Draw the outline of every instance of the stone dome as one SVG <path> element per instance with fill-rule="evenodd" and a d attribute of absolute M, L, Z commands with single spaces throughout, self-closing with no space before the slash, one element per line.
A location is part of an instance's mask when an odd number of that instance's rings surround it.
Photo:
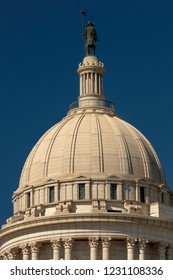
<path fill-rule="evenodd" d="M 90 178 L 106 179 L 107 177 L 114 176 L 123 180 L 127 179 L 138 180 L 146 178 L 158 184 L 165 184 L 164 174 L 160 163 L 155 151 L 148 141 L 138 130 L 128 123 L 119 118 L 115 112 L 113 103 L 106 101 L 103 92 L 103 83 L 104 65 L 99 61 L 98 57 L 91 55 L 84 58 L 83 62 L 79 64 L 78 71 L 80 78 L 80 95 L 77 102 L 71 105 L 69 112 L 65 118 L 56 124 L 45 133 L 33 148 L 27 159 L 22 171 L 19 186 L 19 190 L 28 185 L 43 184 L 49 179 L 56 180 L 71 180 L 79 176 L 83 176 Z"/>
<path fill-rule="evenodd" d="M 20 189 L 28 185 L 33 185 L 39 183 L 43 183 L 49 179 L 59 180 L 66 179 L 70 179 L 82 175 L 91 178 L 106 178 L 112 175 L 125 179 L 131 179 L 136 180 L 146 178 L 157 183 L 165 183 L 164 175 L 158 158 L 153 148 L 147 139 L 135 128 L 131 125 L 110 112 L 108 113 L 103 109 L 91 110 L 93 109 L 79 109 L 70 111 L 68 115 L 61 121 L 48 130 L 37 143 L 32 150 L 27 159 L 22 172 L 20 180 Z"/>

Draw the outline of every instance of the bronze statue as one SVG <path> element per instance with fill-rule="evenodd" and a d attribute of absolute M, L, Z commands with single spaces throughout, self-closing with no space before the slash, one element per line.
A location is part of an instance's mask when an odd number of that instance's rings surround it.
<path fill-rule="evenodd" d="M 89 21 L 85 32 L 84 34 L 85 38 L 85 52 L 86 56 L 91 55 L 95 55 L 96 41 L 98 41 L 97 34 L 95 29 L 94 24 L 93 22 Z"/>

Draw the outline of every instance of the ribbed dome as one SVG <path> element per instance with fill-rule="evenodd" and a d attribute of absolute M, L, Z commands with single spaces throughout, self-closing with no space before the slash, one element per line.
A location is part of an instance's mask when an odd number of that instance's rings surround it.
<path fill-rule="evenodd" d="M 71 113 L 61 121 L 48 130 L 41 138 L 32 150 L 27 159 L 21 175 L 19 187 L 23 189 L 27 184 L 32 185 L 45 182 L 49 179 L 71 179 L 82 175 L 91 178 L 106 178 L 112 175 L 125 179 L 129 178 L 134 179 L 147 178 L 156 183 L 165 183 L 164 175 L 158 158 L 153 148 L 146 138 L 136 129 L 133 126 L 112 114 L 104 113 L 104 110 L 98 109 L 93 110 L 89 109 L 84 110 L 78 109 L 75 113 Z"/>

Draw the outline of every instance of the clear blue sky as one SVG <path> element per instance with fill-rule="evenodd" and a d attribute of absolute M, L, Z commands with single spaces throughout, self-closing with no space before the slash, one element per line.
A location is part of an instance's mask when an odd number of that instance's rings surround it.
<path fill-rule="evenodd" d="M 166 174 L 169 187 L 173 188 L 173 131 L 172 127 L 173 79 L 173 0 L 100 0 L 96 1 L 68 0 L 6 0 L 0 2 L 0 126 L 1 130 L 0 145 L 0 182 L 1 186 L 0 207 L 0 224 L 4 223 L 7 217 L 12 216 L 12 208 L 11 199 L 13 191 L 17 188 L 22 167 L 28 154 L 35 143 L 47 129 L 60 120 L 67 114 L 69 104 L 76 100 L 79 94 L 79 88 L 78 75 L 76 71 L 78 64 L 83 60 L 83 49 L 81 32 L 80 13 L 81 9 L 87 12 L 87 19 L 95 22 L 99 40 L 97 47 L 97 54 L 106 67 L 104 85 L 106 98 L 115 103 L 118 114 L 127 121 L 139 129 L 150 141 L 158 154 Z"/>

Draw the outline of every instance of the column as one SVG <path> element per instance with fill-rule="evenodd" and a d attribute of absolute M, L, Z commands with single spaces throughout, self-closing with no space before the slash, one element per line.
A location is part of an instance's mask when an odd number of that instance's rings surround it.
<path fill-rule="evenodd" d="M 92 71 L 91 73 L 91 93 L 92 95 L 94 91 L 93 88 L 93 77 L 94 73 Z"/>
<path fill-rule="evenodd" d="M 123 200 L 122 191 L 122 184 L 117 184 L 117 200 Z"/>
<path fill-rule="evenodd" d="M 82 84 L 82 74 L 80 74 L 80 94 L 81 96 L 83 91 L 82 90 L 83 85 Z"/>
<path fill-rule="evenodd" d="M 134 260 L 134 255 L 135 243 L 135 239 L 131 238 L 127 238 L 126 242 L 127 248 L 127 260 Z"/>
<path fill-rule="evenodd" d="M 95 73 L 95 94 L 97 94 L 97 73 Z"/>
<path fill-rule="evenodd" d="M 146 187 L 146 204 L 149 204 L 150 202 L 149 188 L 150 187 Z"/>
<path fill-rule="evenodd" d="M 34 190 L 32 189 L 31 188 L 30 197 L 31 195 L 30 200 L 30 206 L 33 206 L 34 204 Z"/>
<path fill-rule="evenodd" d="M 71 260 L 72 245 L 73 245 L 74 240 L 71 238 L 65 238 L 67 239 L 63 239 L 65 252 L 65 260 Z"/>
<path fill-rule="evenodd" d="M 99 238 L 93 237 L 91 238 L 89 238 L 90 253 L 90 260 L 97 260 L 97 252 L 98 242 Z"/>
<path fill-rule="evenodd" d="M 111 245 L 111 238 L 106 237 L 102 237 L 104 238 L 101 238 L 102 246 L 102 260 L 109 260 L 109 249 Z"/>
<path fill-rule="evenodd" d="M 139 239 L 139 260 L 145 260 L 145 250 L 147 241 L 142 239 Z"/>
<path fill-rule="evenodd" d="M 99 94 L 102 95 L 102 76 L 103 75 L 99 74 Z"/>
<path fill-rule="evenodd" d="M 31 244 L 30 243 L 31 253 L 31 259 L 34 260 L 38 260 L 39 258 L 39 254 L 40 244 L 39 244 L 35 242 Z"/>
<path fill-rule="evenodd" d="M 86 92 L 88 95 L 89 91 L 89 73 L 87 71 L 86 76 Z"/>
<path fill-rule="evenodd" d="M 166 254 L 165 256 L 166 251 L 165 253 L 166 249 L 166 244 L 161 242 L 161 243 L 158 244 L 158 250 L 159 256 L 159 260 L 165 260 L 166 258 Z"/>
<path fill-rule="evenodd" d="M 172 246 L 169 245 L 167 248 L 166 252 L 167 260 L 173 260 L 173 250 Z"/>
<path fill-rule="evenodd" d="M 50 242 L 52 243 L 53 253 L 53 260 L 59 260 L 60 258 L 60 254 L 61 240 L 59 239 L 55 239 L 57 240 L 51 240 Z"/>
<path fill-rule="evenodd" d="M 136 201 L 140 201 L 140 189 L 139 191 L 140 188 L 137 182 L 136 184 Z"/>
<path fill-rule="evenodd" d="M 58 185 L 59 184 L 55 185 L 55 202 L 58 202 L 59 201 L 58 190 Z"/>
<path fill-rule="evenodd" d="M 25 244 L 20 247 L 22 250 L 23 260 L 29 260 L 29 257 L 30 253 L 28 244 Z"/>

